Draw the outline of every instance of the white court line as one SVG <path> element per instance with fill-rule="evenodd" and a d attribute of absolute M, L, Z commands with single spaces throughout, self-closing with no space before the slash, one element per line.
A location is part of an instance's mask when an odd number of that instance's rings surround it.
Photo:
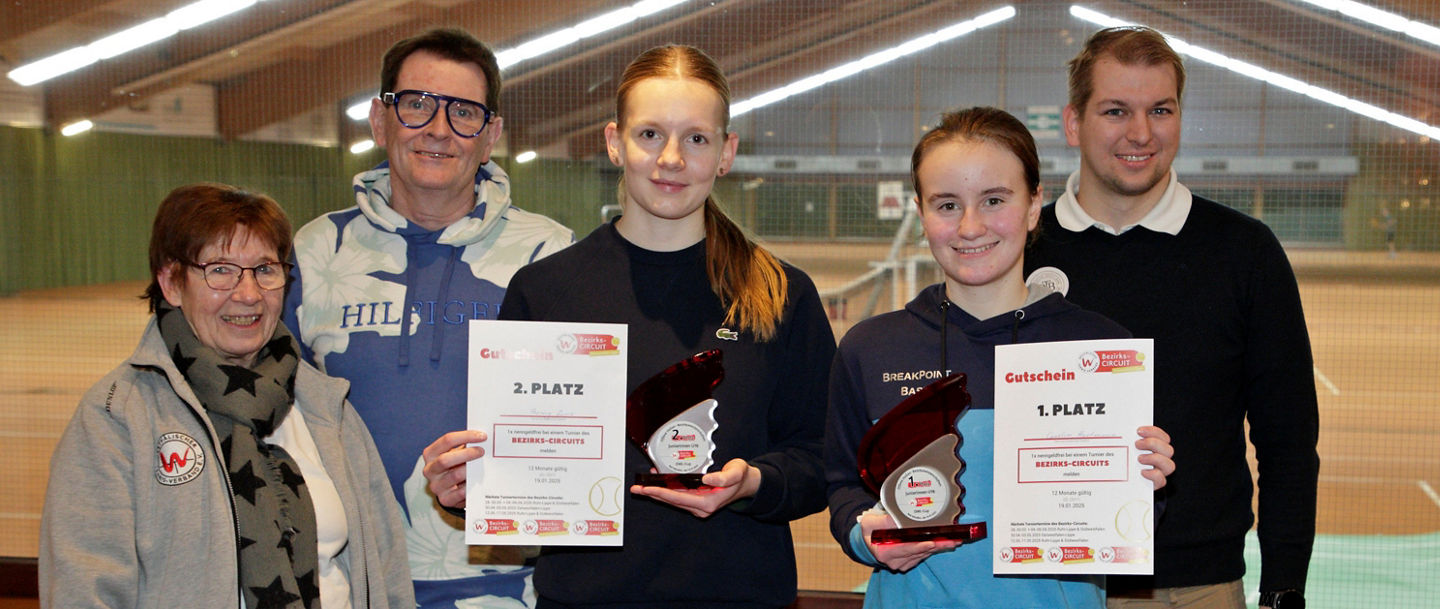
<path fill-rule="evenodd" d="M 1324 385 L 1329 389 L 1332 394 L 1336 396 L 1340 395 L 1339 389 L 1319 370 L 1317 366 L 1312 365 L 1312 369 L 1315 377 Z"/>
<path fill-rule="evenodd" d="M 1323 482 L 1338 483 L 1383 484 L 1403 483 L 1404 479 L 1372 477 L 1340 477 L 1320 476 L 1319 481 Z M 1440 509 L 1440 495 L 1425 479 L 1417 479 L 1412 482 L 1424 492 L 1435 505 Z"/>
<path fill-rule="evenodd" d="M 1356 477 L 1334 476 L 1322 476 L 1317 479 L 1321 482 L 1335 483 L 1370 484 L 1401 484 L 1408 485 L 1417 482 L 1413 479 L 1396 477 Z M 1423 484 L 1423 480 L 1418 482 Z"/>
<path fill-rule="evenodd" d="M 1421 479 L 1416 481 L 1417 486 L 1419 486 L 1423 492 L 1425 492 L 1436 506 L 1440 508 L 1440 496 L 1425 480 Z"/>
<path fill-rule="evenodd" d="M 1427 455 L 1397 456 L 1357 456 L 1353 455 L 1325 453 L 1321 455 L 1322 461 L 1322 467 L 1339 463 L 1380 463 L 1389 465 L 1394 464 L 1418 464 L 1431 465 L 1435 463 L 1435 457 Z"/>

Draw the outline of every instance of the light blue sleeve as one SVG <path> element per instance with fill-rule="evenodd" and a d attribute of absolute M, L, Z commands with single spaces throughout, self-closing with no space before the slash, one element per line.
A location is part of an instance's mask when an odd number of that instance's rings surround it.
<path fill-rule="evenodd" d="M 884 567 L 871 551 L 864 538 L 862 528 L 857 521 L 850 530 L 849 541 L 853 554 L 861 563 L 874 567 Z"/>

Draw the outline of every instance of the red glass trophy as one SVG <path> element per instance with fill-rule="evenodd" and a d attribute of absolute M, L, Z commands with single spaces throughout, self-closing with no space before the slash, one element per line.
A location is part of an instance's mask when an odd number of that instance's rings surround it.
<path fill-rule="evenodd" d="M 889 411 L 863 437 L 858 452 L 859 474 L 866 486 L 880 497 L 881 504 L 899 527 L 872 531 L 871 542 L 877 544 L 900 543 L 940 540 L 965 542 L 986 537 L 985 522 L 958 524 L 958 519 L 965 511 L 962 501 L 965 489 L 956 479 L 966 466 L 956 453 L 961 438 L 954 424 L 971 404 L 964 373 L 957 373 L 931 383 Z"/>
<path fill-rule="evenodd" d="M 724 379 L 721 350 L 709 350 L 697 354 L 673 365 L 644 382 L 631 393 L 627 400 L 627 430 L 629 438 L 645 453 L 658 473 L 638 474 L 634 483 L 644 486 L 659 486 L 674 489 L 700 489 L 709 487 L 700 481 L 713 462 L 713 435 L 718 426 L 713 414 L 718 402 L 712 397 L 713 389 Z"/>

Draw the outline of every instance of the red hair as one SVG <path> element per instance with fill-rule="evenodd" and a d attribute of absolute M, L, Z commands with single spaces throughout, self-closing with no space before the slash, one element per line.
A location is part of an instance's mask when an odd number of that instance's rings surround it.
<path fill-rule="evenodd" d="M 284 212 L 271 197 L 219 183 L 199 183 L 179 187 L 170 192 L 160 204 L 153 223 L 149 251 L 150 283 L 141 297 L 149 300 L 150 311 L 154 313 L 164 297 L 159 281 L 160 272 L 170 265 L 195 262 L 204 246 L 217 242 L 227 247 L 240 227 L 245 227 L 251 236 L 274 248 L 281 262 L 288 260 L 293 246 L 292 227 Z M 187 273 L 175 273 L 174 278 L 181 286 L 185 285 Z"/>

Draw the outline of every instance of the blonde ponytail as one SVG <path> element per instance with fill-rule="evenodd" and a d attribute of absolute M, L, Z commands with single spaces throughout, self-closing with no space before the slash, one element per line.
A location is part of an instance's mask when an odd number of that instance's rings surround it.
<path fill-rule="evenodd" d="M 707 197 L 704 207 L 707 273 L 712 290 L 726 308 L 725 325 L 732 325 L 743 331 L 750 331 L 760 343 L 774 338 L 787 302 L 788 280 L 778 258 L 749 239 L 738 226 L 724 214 L 712 197 Z"/>

